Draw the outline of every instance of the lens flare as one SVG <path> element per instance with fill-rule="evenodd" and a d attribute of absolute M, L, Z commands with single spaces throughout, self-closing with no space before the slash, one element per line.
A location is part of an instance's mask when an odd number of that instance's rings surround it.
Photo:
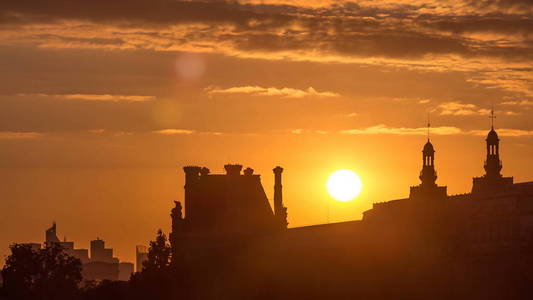
<path fill-rule="evenodd" d="M 204 74 L 206 66 L 205 67 L 205 62 L 202 56 L 198 54 L 186 53 L 179 56 L 176 62 L 176 71 L 178 76 L 183 79 L 190 80 L 198 79 Z"/>

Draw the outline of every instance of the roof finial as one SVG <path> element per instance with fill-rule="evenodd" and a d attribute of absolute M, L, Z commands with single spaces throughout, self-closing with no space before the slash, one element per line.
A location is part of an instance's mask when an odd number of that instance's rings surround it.
<path fill-rule="evenodd" d="M 427 115 L 428 120 L 427 127 L 427 138 L 429 142 L 430 139 L 430 125 L 431 127 L 430 120 L 430 112 L 428 112 Z"/>
<path fill-rule="evenodd" d="M 494 114 L 494 104 L 492 100 L 491 105 L 491 115 L 489 117 L 491 120 L 491 128 L 493 131 L 494 127 L 494 120 L 496 117 Z"/>

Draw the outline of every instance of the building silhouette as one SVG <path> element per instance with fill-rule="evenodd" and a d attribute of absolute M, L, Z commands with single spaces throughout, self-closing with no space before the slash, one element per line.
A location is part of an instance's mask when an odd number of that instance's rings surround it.
<path fill-rule="evenodd" d="M 61 242 L 57 236 L 57 226 L 55 222 L 53 222 L 52 226 L 45 231 L 45 246 L 50 246 L 54 244 L 59 244 L 64 250 L 68 254 L 74 257 L 79 259 L 84 264 L 89 262 L 89 255 L 87 249 L 75 249 L 74 242 L 65 240 Z"/>
<path fill-rule="evenodd" d="M 143 269 L 143 264 L 148 258 L 148 251 L 146 246 L 142 245 L 137 245 L 136 248 L 136 272 L 141 272 Z"/>
<path fill-rule="evenodd" d="M 486 138 L 486 159 L 484 164 L 484 168 L 486 173 L 482 176 L 473 178 L 472 194 L 476 196 L 486 196 L 491 194 L 500 193 L 513 187 L 513 177 L 504 177 L 501 175 L 502 163 L 499 156 L 499 138 L 493 127 L 492 127 Z"/>
<path fill-rule="evenodd" d="M 176 201 L 171 213 L 172 229 L 170 236 L 173 266 L 193 265 L 195 271 L 189 275 L 194 282 L 209 282 L 211 289 L 198 288 L 199 298 L 219 298 L 223 289 L 223 299 L 240 298 L 306 298 L 310 299 L 339 298 L 396 299 L 400 294 L 409 299 L 460 299 L 464 298 L 511 299 L 524 294 L 533 281 L 528 270 L 533 270 L 533 182 L 514 183 L 512 178 L 501 175 L 502 165 L 497 133 L 492 127 L 486 138 L 487 148 L 484 176 L 474 178 L 472 192 L 458 195 L 447 195 L 447 187 L 437 185 L 435 148 L 428 138 L 422 150 L 422 169 L 419 176 L 421 183 L 410 188 L 409 197 L 374 204 L 370 210 L 363 212 L 363 220 L 291 228 L 287 228 L 287 211 L 282 198 L 282 167 L 273 169 L 275 178 L 273 208 L 271 208 L 259 178 L 249 167 L 242 172 L 242 165 L 225 165 L 226 174 L 211 174 L 206 167 L 185 166 L 185 214 L 182 213 L 182 204 Z"/>
<path fill-rule="evenodd" d="M 60 241 L 57 235 L 57 226 L 55 221 L 52 226 L 45 231 L 45 246 L 51 246 L 55 244 L 59 244 L 67 254 L 79 259 L 82 263 L 82 275 L 84 280 L 92 280 L 96 281 L 109 280 L 128 280 L 133 272 L 133 264 L 125 262 L 121 263 L 118 258 L 113 256 L 113 249 L 109 248 L 105 248 L 105 241 L 98 238 L 90 242 L 90 257 L 88 249 L 75 249 L 73 241 Z M 40 244 L 31 244 L 34 247 Z"/>

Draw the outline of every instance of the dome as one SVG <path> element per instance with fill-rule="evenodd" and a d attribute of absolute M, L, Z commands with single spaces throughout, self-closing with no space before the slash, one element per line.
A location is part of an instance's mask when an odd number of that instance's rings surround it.
<path fill-rule="evenodd" d="M 499 141 L 498 135 L 497 134 L 495 130 L 493 129 L 495 128 L 491 128 L 491 129 L 488 134 L 487 137 L 487 141 L 489 142 L 493 141 L 495 142 Z"/>
<path fill-rule="evenodd" d="M 433 147 L 433 146 L 429 140 L 428 140 L 426 144 L 424 145 L 423 152 L 426 153 L 434 153 L 435 151 Z"/>

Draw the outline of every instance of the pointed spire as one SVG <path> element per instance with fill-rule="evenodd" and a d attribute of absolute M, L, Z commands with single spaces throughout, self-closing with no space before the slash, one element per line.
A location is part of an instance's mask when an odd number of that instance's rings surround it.
<path fill-rule="evenodd" d="M 496 117 L 494 114 L 494 104 L 495 103 L 491 102 L 491 113 L 489 117 L 491 120 L 491 128 L 493 131 L 494 127 L 494 120 Z"/>
<path fill-rule="evenodd" d="M 430 118 L 430 112 L 428 112 L 427 115 L 428 122 L 427 125 L 427 138 L 429 142 L 430 139 L 430 125 L 431 127 Z"/>

